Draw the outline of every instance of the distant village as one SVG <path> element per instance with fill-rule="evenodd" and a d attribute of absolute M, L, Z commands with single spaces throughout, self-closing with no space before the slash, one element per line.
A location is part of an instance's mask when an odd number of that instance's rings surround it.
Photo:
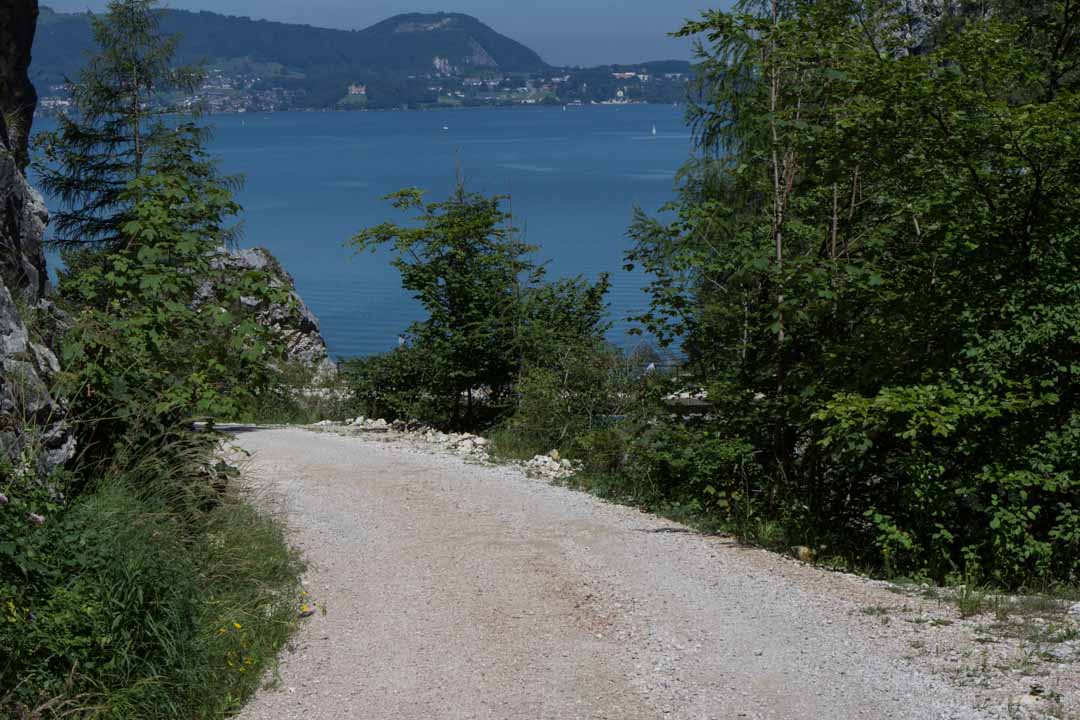
<path fill-rule="evenodd" d="M 343 78 L 340 84 L 340 96 L 336 102 L 314 101 L 302 78 L 286 76 L 279 67 L 209 68 L 204 84 L 194 96 L 171 98 L 180 107 L 198 106 L 212 114 L 322 109 L 327 110 L 351 110 L 436 107 L 564 104 L 569 105 L 622 105 L 648 103 L 678 103 L 685 99 L 688 76 L 683 72 L 651 72 L 646 68 L 629 69 L 619 68 L 560 69 L 539 73 L 506 73 L 496 69 L 458 68 L 447 58 L 433 57 L 430 72 L 404 75 L 373 74 L 364 78 Z M 65 113 L 71 108 L 70 89 L 65 85 L 53 85 L 43 94 L 39 106 L 42 113 Z"/>
<path fill-rule="evenodd" d="M 426 89 L 437 95 L 439 104 L 450 105 L 483 104 L 501 105 L 510 104 L 528 105 L 549 103 L 560 104 L 625 104 L 678 101 L 685 95 L 685 73 L 667 73 L 655 75 L 643 69 L 634 71 L 560 70 L 557 74 L 521 75 L 494 73 L 462 76 L 454 72 L 442 58 L 436 58 L 437 76 L 425 75 L 420 78 L 431 82 Z"/>

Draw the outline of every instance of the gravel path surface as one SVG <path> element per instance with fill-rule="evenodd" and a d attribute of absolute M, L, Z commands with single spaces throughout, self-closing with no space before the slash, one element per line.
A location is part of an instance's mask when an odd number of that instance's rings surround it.
<path fill-rule="evenodd" d="M 294 541 L 311 563 L 304 584 L 325 610 L 304 623 L 292 652 L 283 654 L 279 682 L 262 692 L 240 716 L 246 720 L 548 718 L 824 719 L 867 718 L 956 719 L 1006 717 L 1004 691 L 960 682 L 966 662 L 978 664 L 977 654 L 966 652 L 964 623 L 930 624 L 925 618 L 947 609 L 888 591 L 885 585 L 820 570 L 768 553 L 739 547 L 728 539 L 701 536 L 671 522 L 525 477 L 516 468 L 478 465 L 411 445 L 290 429 L 236 429 L 236 444 L 250 455 L 246 470 L 256 493 L 284 504 Z"/>

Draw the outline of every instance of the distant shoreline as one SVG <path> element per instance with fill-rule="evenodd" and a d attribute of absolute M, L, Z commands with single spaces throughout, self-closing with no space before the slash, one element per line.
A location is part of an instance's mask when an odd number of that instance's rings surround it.
<path fill-rule="evenodd" d="M 363 114 L 367 113 L 468 111 L 498 109 L 528 110 L 543 109 L 577 108 L 668 107 L 686 108 L 687 103 L 660 103 L 640 101 L 624 102 L 558 103 L 527 104 L 519 103 L 446 106 L 350 109 L 332 108 L 316 109 L 310 108 L 281 109 L 258 111 L 211 112 L 202 113 L 200 117 L 264 116 L 291 113 L 318 114 Z M 35 111 L 35 120 L 39 118 L 54 118 L 67 114 L 62 112 L 55 111 L 38 107 Z"/>

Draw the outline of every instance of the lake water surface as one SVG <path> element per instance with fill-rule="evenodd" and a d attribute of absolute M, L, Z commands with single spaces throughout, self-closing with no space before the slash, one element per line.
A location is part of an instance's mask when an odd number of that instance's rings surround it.
<path fill-rule="evenodd" d="M 676 172 L 688 156 L 690 139 L 681 108 L 666 106 L 477 109 L 450 111 L 362 113 L 287 113 L 211 117 L 216 133 L 211 147 L 226 173 L 244 173 L 247 182 L 238 197 L 245 208 L 243 246 L 265 246 L 279 258 L 296 281 L 300 293 L 320 319 L 332 355 L 357 356 L 389 350 L 409 323 L 424 316 L 419 306 L 402 287 L 387 253 L 356 255 L 343 244 L 357 230 L 388 220 L 405 221 L 380 197 L 406 186 L 430 190 L 430 200 L 445 199 L 453 187 L 456 166 L 460 161 L 469 191 L 512 195 L 514 219 L 530 244 L 539 246 L 538 259 L 549 261 L 549 276 L 612 274 L 611 340 L 629 346 L 626 317 L 644 308 L 647 300 L 641 290 L 646 278 L 622 271 L 622 256 L 630 244 L 626 234 L 636 204 L 653 213 L 671 197 Z"/>

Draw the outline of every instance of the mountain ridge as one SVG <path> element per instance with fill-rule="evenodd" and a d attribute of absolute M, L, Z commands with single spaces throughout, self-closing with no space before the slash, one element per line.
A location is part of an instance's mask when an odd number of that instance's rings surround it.
<path fill-rule="evenodd" d="M 641 87 L 624 87 L 604 70 L 595 70 L 579 79 L 568 74 L 573 69 L 552 67 L 536 51 L 498 32 L 473 16 L 457 12 L 401 13 L 359 30 L 344 30 L 263 20 L 204 11 L 164 10 L 160 27 L 165 35 L 178 35 L 177 62 L 185 64 L 204 63 L 211 74 L 204 94 L 213 111 L 296 109 L 365 109 L 483 104 L 524 104 L 603 101 L 671 101 L 682 97 L 670 87 L 659 91 L 640 82 Z M 66 80 L 75 78 L 94 42 L 88 13 L 69 14 L 42 7 L 30 76 L 46 97 L 45 110 L 63 110 Z M 641 75 L 685 72 L 689 64 L 658 63 Z M 604 66 L 612 69 L 643 66 Z"/>
<path fill-rule="evenodd" d="M 539 71 L 550 67 L 535 51 L 503 35 L 472 16 L 460 13 L 402 13 L 360 30 L 343 30 L 304 24 L 293 24 L 204 11 L 164 10 L 162 16 L 162 32 L 181 35 L 177 58 L 185 62 L 247 56 L 261 62 L 276 61 L 289 68 L 300 69 L 321 66 L 346 67 L 353 70 L 402 70 L 417 71 L 431 67 L 435 57 L 447 58 L 452 64 L 470 67 L 479 47 L 487 65 L 511 72 Z M 51 84 L 63 80 L 59 68 L 70 69 L 83 50 L 91 48 L 92 38 L 87 13 L 61 13 L 43 6 L 35 46 L 35 74 Z M 409 24 L 432 26 L 427 32 L 400 32 L 400 28 Z"/>

